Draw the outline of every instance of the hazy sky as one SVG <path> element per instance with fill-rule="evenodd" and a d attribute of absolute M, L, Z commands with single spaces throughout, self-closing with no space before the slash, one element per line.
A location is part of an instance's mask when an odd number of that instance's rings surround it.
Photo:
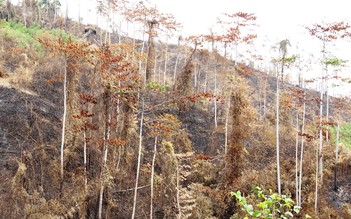
<path fill-rule="evenodd" d="M 297 53 L 313 54 L 316 61 L 320 55 L 321 47 L 321 42 L 309 36 L 305 28 L 315 23 L 343 21 L 351 21 L 351 16 L 349 4 L 349 0 L 253 0 L 129 0 L 136 4 L 142 1 L 146 4 L 150 4 L 156 7 L 159 11 L 173 14 L 176 18 L 178 22 L 182 23 L 183 27 L 181 35 L 186 36 L 200 34 L 208 34 L 210 27 L 216 24 L 216 18 L 224 13 L 247 12 L 256 14 L 258 27 L 255 30 L 259 37 L 256 42 L 254 50 L 266 56 L 268 55 L 270 47 L 275 44 L 284 39 L 289 39 L 292 47 L 289 49 L 292 54 Z M 96 23 L 96 13 L 94 13 L 96 6 L 96 0 L 61 0 L 62 5 L 61 10 L 65 11 L 67 2 L 69 5 L 69 11 L 70 17 L 77 19 L 78 15 L 78 5 L 80 5 L 81 11 L 80 13 L 83 18 L 83 23 Z M 351 43 L 339 42 L 328 45 L 328 49 L 336 56 L 343 59 L 351 60 Z M 351 73 L 350 68 L 343 70 Z M 126 29 L 126 24 L 122 22 L 122 26 Z M 261 46 L 266 43 L 265 49 Z M 100 18 L 99 23 L 103 20 Z M 12 0 L 15 2 L 20 0 Z"/>
<path fill-rule="evenodd" d="M 256 27 L 258 38 L 253 49 L 264 56 L 268 56 L 270 52 L 269 48 L 273 45 L 284 39 L 289 39 L 291 44 L 290 54 L 302 54 L 306 56 L 313 55 L 316 63 L 321 55 L 321 42 L 309 36 L 305 28 L 315 23 L 328 22 L 351 21 L 351 15 L 349 5 L 349 0 L 253 0 L 143 0 L 144 4 L 150 4 L 156 7 L 159 11 L 173 14 L 176 18 L 178 22 L 182 23 L 183 27 L 181 35 L 185 36 L 209 33 L 209 28 L 216 24 L 216 18 L 224 13 L 247 12 L 256 14 L 258 27 Z M 93 12 L 95 8 L 94 4 L 96 0 L 61 0 L 62 4 L 62 10 L 66 10 L 65 2 L 68 1 L 70 6 L 69 10 L 72 16 L 77 16 L 77 6 L 80 1 L 81 13 L 84 22 L 92 23 L 96 23 L 96 17 Z M 328 45 L 328 49 L 331 53 L 339 58 L 351 60 L 351 43 L 337 42 Z M 311 78 L 319 74 L 321 68 L 318 64 L 314 64 L 314 70 L 308 74 Z M 344 74 L 351 71 L 349 67 L 342 70 Z M 139 3 L 142 0 L 131 0 L 131 2 Z M 263 43 L 267 46 L 262 47 Z"/>
<path fill-rule="evenodd" d="M 240 11 L 256 14 L 258 27 L 256 27 L 258 38 L 255 49 L 264 55 L 268 55 L 269 51 L 269 47 L 284 39 L 289 39 L 291 43 L 290 54 L 298 54 L 305 53 L 304 55 L 311 54 L 318 61 L 321 49 L 321 42 L 309 36 L 305 27 L 317 23 L 326 22 L 351 21 L 351 15 L 349 6 L 350 2 L 347 0 L 298 0 L 291 1 L 285 0 L 217 0 L 213 1 L 209 0 L 149 0 L 161 11 L 169 12 L 175 15 L 178 21 L 183 22 L 183 32 L 185 35 L 194 34 L 208 33 L 211 26 L 215 24 L 217 17 L 224 13 L 234 13 Z M 351 60 L 351 43 L 338 41 L 329 45 L 327 49 L 331 51 L 331 53 L 339 58 Z M 314 71 L 309 73 L 311 77 L 315 77 L 320 71 L 320 65 L 314 65 Z M 344 68 L 344 72 L 351 72 L 350 68 Z M 267 44 L 265 49 L 261 48 L 262 44 Z M 349 95 L 350 91 L 343 93 Z"/>
<path fill-rule="evenodd" d="M 179 22 L 183 24 L 182 35 L 187 36 L 187 35 L 206 34 L 211 26 L 215 25 L 217 17 L 224 13 L 234 13 L 239 11 L 251 13 L 255 13 L 258 18 L 257 22 L 259 25 L 257 31 L 261 37 L 266 35 L 272 40 L 280 40 L 286 38 L 293 38 L 299 36 L 304 30 L 303 26 L 307 26 L 311 24 L 323 21 L 330 21 L 351 20 L 351 15 L 348 0 L 276 0 L 143 0 L 146 4 L 149 2 L 156 7 L 159 11 L 173 14 Z M 66 3 L 68 1 L 70 14 L 76 17 L 78 4 L 80 3 L 82 17 L 84 22 L 92 23 L 96 23 L 96 17 L 92 12 L 95 7 L 96 0 L 61 0 L 62 4 L 62 10 L 66 9 Z M 133 2 L 137 3 L 141 0 L 129 0 Z"/>
<path fill-rule="evenodd" d="M 271 35 L 281 38 L 288 37 L 296 34 L 300 30 L 302 25 L 308 25 L 312 23 L 331 20 L 330 21 L 350 19 L 349 0 L 296 0 L 292 1 L 284 0 L 199 0 L 149 0 L 157 6 L 159 10 L 174 14 L 179 21 L 183 23 L 184 27 L 184 32 L 188 34 L 201 33 L 207 32 L 209 27 L 215 23 L 217 17 L 224 12 L 228 13 L 240 11 L 244 12 L 255 13 L 259 17 L 257 21 L 263 34 Z"/>

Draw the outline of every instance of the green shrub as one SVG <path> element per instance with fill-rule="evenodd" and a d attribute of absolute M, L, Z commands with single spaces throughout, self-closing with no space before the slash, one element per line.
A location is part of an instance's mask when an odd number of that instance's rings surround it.
<path fill-rule="evenodd" d="M 300 207 L 294 205 L 294 201 L 290 198 L 285 195 L 280 195 L 269 190 L 269 194 L 265 195 L 260 187 L 256 187 L 255 190 L 254 199 L 256 203 L 252 204 L 248 203 L 247 199 L 243 196 L 240 191 L 235 192 L 231 192 L 231 196 L 234 196 L 238 202 L 245 215 L 244 219 L 255 218 L 270 219 L 277 218 L 281 218 L 285 219 L 290 218 L 294 218 L 294 216 L 300 212 Z M 310 218 L 310 216 L 306 215 L 305 218 Z"/>

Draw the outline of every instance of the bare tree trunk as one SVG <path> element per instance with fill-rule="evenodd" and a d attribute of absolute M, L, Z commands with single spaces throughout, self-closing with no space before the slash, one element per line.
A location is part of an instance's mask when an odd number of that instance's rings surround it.
<path fill-rule="evenodd" d="M 37 22 L 36 20 L 37 24 L 39 24 L 39 27 L 41 27 L 41 22 L 42 14 L 40 4 L 41 3 L 37 2 L 37 10 L 36 8 L 37 12 Z"/>
<path fill-rule="evenodd" d="M 179 48 L 181 44 L 181 39 L 182 39 L 180 35 L 178 38 L 178 44 L 176 48 L 176 59 L 174 67 L 173 77 L 173 81 L 175 84 L 177 75 L 177 70 L 179 59 L 180 54 L 179 49 Z"/>
<path fill-rule="evenodd" d="M 316 182 L 315 189 L 315 214 L 317 214 L 318 202 L 318 192 L 319 180 L 319 176 L 320 174 L 321 178 L 320 180 L 322 184 L 323 176 L 323 161 L 322 157 L 323 141 L 323 131 L 322 133 L 323 125 L 323 76 L 320 88 L 320 101 L 319 128 L 319 146 L 317 146 L 316 151 L 316 177 L 315 184 Z"/>
<path fill-rule="evenodd" d="M 153 217 L 153 204 L 154 188 L 154 172 L 155 162 L 157 151 L 157 144 L 158 136 L 155 137 L 154 148 L 154 152 L 152 162 L 151 176 L 150 185 L 151 189 L 150 196 L 150 219 L 154 218 Z"/>
<path fill-rule="evenodd" d="M 65 57 L 64 59 L 64 80 L 63 85 L 64 101 L 64 109 L 62 123 L 62 130 L 61 141 L 60 154 L 61 152 L 60 159 L 60 170 L 61 180 L 63 180 L 64 170 L 64 152 L 65 138 L 65 134 L 67 115 L 67 70 L 68 66 L 67 65 L 67 61 Z"/>
<path fill-rule="evenodd" d="M 162 80 L 161 75 L 161 70 L 162 66 L 161 63 L 161 59 L 159 62 L 158 68 L 157 72 L 158 70 L 158 80 L 157 80 L 159 84 L 163 83 L 160 81 Z M 156 78 L 157 61 L 158 63 L 157 57 L 155 58 L 154 69 L 154 75 L 153 73 L 154 77 L 154 81 L 156 81 L 155 76 Z"/>
<path fill-rule="evenodd" d="M 133 25 L 133 31 L 132 42 L 133 48 L 135 46 L 136 38 L 136 33 L 135 22 Z M 132 54 L 131 60 L 134 61 L 134 57 L 135 55 L 133 51 Z"/>
<path fill-rule="evenodd" d="M 326 121 L 327 125 L 326 132 L 326 141 L 328 145 L 329 142 L 329 123 L 328 125 L 329 119 L 329 101 L 328 86 L 328 81 L 326 81 Z M 325 76 L 328 77 L 328 76 L 329 75 Z M 328 80 L 328 79 L 329 78 L 325 79 Z"/>
<path fill-rule="evenodd" d="M 84 190 L 85 194 L 83 195 L 87 196 L 88 192 L 88 188 L 87 184 L 88 180 L 87 181 L 88 176 L 87 171 L 87 145 L 86 130 L 84 127 L 83 134 L 83 157 L 84 175 Z M 81 217 L 84 218 L 86 217 L 87 204 L 88 203 L 84 201 L 83 204 L 82 214 Z"/>
<path fill-rule="evenodd" d="M 319 159 L 319 152 L 318 143 L 316 146 L 316 166 L 315 183 L 315 203 L 314 210 L 315 215 L 317 215 L 318 199 L 318 185 L 319 165 L 318 163 Z"/>
<path fill-rule="evenodd" d="M 279 100 L 280 102 L 279 93 L 279 73 L 277 73 L 276 96 L 276 153 L 277 171 L 277 178 L 278 190 L 278 194 L 281 195 L 281 183 L 280 166 L 280 155 L 279 136 Z"/>
<path fill-rule="evenodd" d="M 266 90 L 267 86 L 267 77 L 265 77 L 264 90 L 264 94 L 263 109 L 263 119 L 265 118 L 266 112 L 266 106 L 267 92 L 267 88 Z"/>
<path fill-rule="evenodd" d="M 197 80 L 196 87 L 195 86 L 196 92 L 200 92 L 199 79 L 200 81 L 201 75 L 201 65 L 198 65 L 198 70 L 196 74 L 196 72 L 194 73 L 198 76 L 196 76 Z"/>
<path fill-rule="evenodd" d="M 337 131 L 336 142 L 335 159 L 334 177 L 334 191 L 336 192 L 338 188 L 337 185 L 337 177 L 338 161 L 339 145 L 339 141 L 340 127 L 338 122 L 337 127 Z"/>
<path fill-rule="evenodd" d="M 68 2 L 70 1 L 66 0 L 66 7 L 65 14 L 65 18 L 64 23 L 66 27 L 67 25 L 68 17 L 69 9 L 68 11 L 69 7 L 69 3 Z"/>
<path fill-rule="evenodd" d="M 175 84 L 177 72 L 177 68 L 179 60 L 179 46 L 178 44 L 177 50 L 176 61 L 175 62 L 173 76 L 173 80 Z"/>
<path fill-rule="evenodd" d="M 316 159 L 316 176 L 315 197 L 315 214 L 317 214 L 318 200 L 318 177 L 320 173 L 320 182 L 322 185 L 323 177 L 323 158 L 322 154 L 323 146 L 323 134 L 322 130 L 323 126 L 323 106 L 324 86 L 324 79 L 325 75 L 327 72 L 326 67 L 323 66 L 322 76 L 320 88 L 320 108 L 319 129 L 319 148 L 316 149 L 316 154 L 317 152 Z M 324 40 L 323 43 L 323 58 L 321 59 L 325 60 L 325 49 L 326 45 Z"/>
<path fill-rule="evenodd" d="M 139 62 L 139 74 L 142 75 L 142 59 L 144 51 L 145 45 L 144 39 L 144 35 L 143 33 L 143 38 L 141 52 L 140 51 L 141 56 Z M 146 76 L 145 74 L 144 81 L 144 85 L 146 82 Z"/>
<path fill-rule="evenodd" d="M 87 146 L 86 135 L 86 131 L 84 128 L 83 133 L 83 157 L 84 173 L 84 184 L 85 192 L 87 192 Z"/>
<path fill-rule="evenodd" d="M 28 13 L 26 1 L 25 0 L 22 2 L 23 6 L 23 10 L 22 15 L 23 13 L 23 19 L 25 28 L 27 28 L 27 19 Z"/>
<path fill-rule="evenodd" d="M 54 17 L 52 23 L 52 28 L 56 22 L 57 16 L 57 6 L 55 2 L 54 5 Z"/>
<path fill-rule="evenodd" d="M 180 192 L 179 185 L 180 187 L 179 182 L 179 160 L 177 160 L 176 165 L 176 189 L 177 191 L 176 196 L 177 206 L 178 214 L 177 219 L 181 219 L 181 215 L 180 202 Z"/>
<path fill-rule="evenodd" d="M 214 97 L 214 119 L 215 127 L 216 129 L 218 125 L 217 120 L 217 96 L 216 98 L 217 90 L 217 63 L 215 63 L 215 68 L 214 72 L 215 80 Z"/>
<path fill-rule="evenodd" d="M 197 86 L 197 72 L 196 65 L 194 65 L 194 86 L 195 90 Z"/>
<path fill-rule="evenodd" d="M 102 219 L 102 208 L 103 198 L 105 179 L 106 167 L 108 151 L 108 142 L 110 138 L 110 101 L 111 93 L 110 88 L 105 88 L 104 97 L 103 96 L 104 101 L 104 105 L 105 109 L 104 108 L 105 122 L 104 138 L 103 157 L 103 163 L 101 173 L 101 182 L 99 198 L 99 200 L 98 219 Z"/>
<path fill-rule="evenodd" d="M 155 23 L 151 22 L 149 24 L 149 30 L 148 49 L 147 59 L 146 76 L 146 83 L 150 82 L 154 75 L 155 67 L 154 67 L 156 59 L 156 50 L 154 40 L 154 33 L 153 35 L 154 27 Z"/>
<path fill-rule="evenodd" d="M 131 218 L 134 219 L 135 217 L 136 208 L 137 194 L 139 177 L 140 167 L 141 162 L 142 144 L 143 125 L 144 119 L 144 100 L 142 100 L 141 118 L 140 121 L 139 139 L 138 156 L 137 170 L 136 177 L 134 193 L 133 205 L 132 216 Z"/>
<path fill-rule="evenodd" d="M 157 57 L 155 57 L 154 65 L 153 70 L 152 79 L 155 83 L 156 82 L 160 83 L 161 77 L 160 73 L 161 71 L 160 72 L 161 66 L 161 65 L 160 63 L 157 67 L 158 61 Z M 158 75 L 155 74 L 158 73 Z M 158 70 L 157 68 L 158 66 Z"/>
<path fill-rule="evenodd" d="M 118 44 L 122 44 L 122 21 L 120 21 L 118 35 Z M 144 33 L 143 35 L 143 47 L 144 45 Z"/>
<path fill-rule="evenodd" d="M 296 203 L 299 207 L 299 199 L 298 180 L 298 169 L 299 159 L 298 155 L 299 149 L 299 116 L 298 107 L 296 110 L 296 139 L 295 156 L 295 177 L 296 195 Z"/>
<path fill-rule="evenodd" d="M 304 145 L 304 136 L 302 136 L 301 139 L 300 157 L 299 182 L 299 190 L 298 194 L 299 196 L 297 205 L 300 206 L 302 205 L 301 196 L 302 198 L 302 183 L 303 167 L 303 163 Z M 306 109 L 305 96 L 306 92 L 304 89 L 304 96 L 303 111 L 302 124 L 301 133 L 303 134 L 305 131 L 305 123 Z"/>
<path fill-rule="evenodd" d="M 120 120 L 121 116 L 121 112 L 120 107 L 121 101 L 121 97 L 122 96 L 118 95 L 117 102 L 117 106 L 116 110 L 117 116 L 116 120 L 117 124 L 120 124 L 121 118 Z M 116 172 L 120 171 L 119 170 L 120 160 L 121 162 L 122 147 L 119 147 L 118 150 L 118 157 L 116 165 Z M 116 133 L 120 134 L 122 132 L 121 129 L 118 128 L 118 126 L 116 126 Z M 119 81 L 119 88 L 121 85 L 121 81 Z"/>
<path fill-rule="evenodd" d="M 163 85 L 167 84 L 166 83 L 167 70 L 168 54 L 168 45 L 166 44 L 165 52 L 164 63 L 164 68 L 163 81 Z"/>
<path fill-rule="evenodd" d="M 263 114 L 262 111 L 262 103 L 261 99 L 262 95 L 262 91 L 261 80 L 259 79 L 258 85 L 259 87 L 258 92 L 257 96 L 258 94 L 259 107 L 258 105 L 259 118 L 261 121 L 263 117 L 262 114 Z"/>
<path fill-rule="evenodd" d="M 82 21 L 81 14 L 81 0 L 78 0 L 78 29 L 79 27 L 78 31 L 81 27 L 81 19 Z"/>
<path fill-rule="evenodd" d="M 224 152 L 226 156 L 228 149 L 228 128 L 229 116 L 230 100 L 231 102 L 230 97 L 229 95 L 227 102 L 228 102 L 227 105 L 226 115 L 225 126 L 225 141 Z"/>

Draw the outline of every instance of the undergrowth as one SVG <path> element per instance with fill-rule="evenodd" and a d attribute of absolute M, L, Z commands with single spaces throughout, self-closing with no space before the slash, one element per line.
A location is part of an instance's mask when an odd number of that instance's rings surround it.
<path fill-rule="evenodd" d="M 42 54 L 44 53 L 45 49 L 42 44 L 40 44 L 35 38 L 56 38 L 60 37 L 64 40 L 68 40 L 69 36 L 64 30 L 58 29 L 53 29 L 49 30 L 45 29 L 41 29 L 38 25 L 35 24 L 27 28 L 23 24 L 12 21 L 7 22 L 3 19 L 0 23 L 0 37 L 7 39 L 15 40 L 19 48 L 24 49 L 30 49 Z"/>
<path fill-rule="evenodd" d="M 346 147 L 346 148 L 351 149 L 351 141 L 350 143 L 351 137 L 351 123 L 346 122 L 342 124 L 341 123 L 340 130 L 340 137 L 339 142 Z M 332 133 L 331 137 L 333 142 L 336 143 L 336 134 L 337 132 L 336 127 L 331 127 L 331 133 Z"/>

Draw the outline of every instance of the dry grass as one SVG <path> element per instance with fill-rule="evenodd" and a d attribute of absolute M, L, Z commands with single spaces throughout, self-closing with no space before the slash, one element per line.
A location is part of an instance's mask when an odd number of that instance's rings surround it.
<path fill-rule="evenodd" d="M 5 74 L 5 77 L 1 78 L 0 81 L 0 86 L 17 89 L 18 91 L 32 95 L 36 95 L 35 92 L 34 92 L 30 90 L 30 86 L 32 82 L 34 71 L 28 68 L 21 67 L 17 69 L 16 69 L 14 73 L 10 74 Z M 1 73 L 1 69 L 0 67 L 0 71 Z"/>

